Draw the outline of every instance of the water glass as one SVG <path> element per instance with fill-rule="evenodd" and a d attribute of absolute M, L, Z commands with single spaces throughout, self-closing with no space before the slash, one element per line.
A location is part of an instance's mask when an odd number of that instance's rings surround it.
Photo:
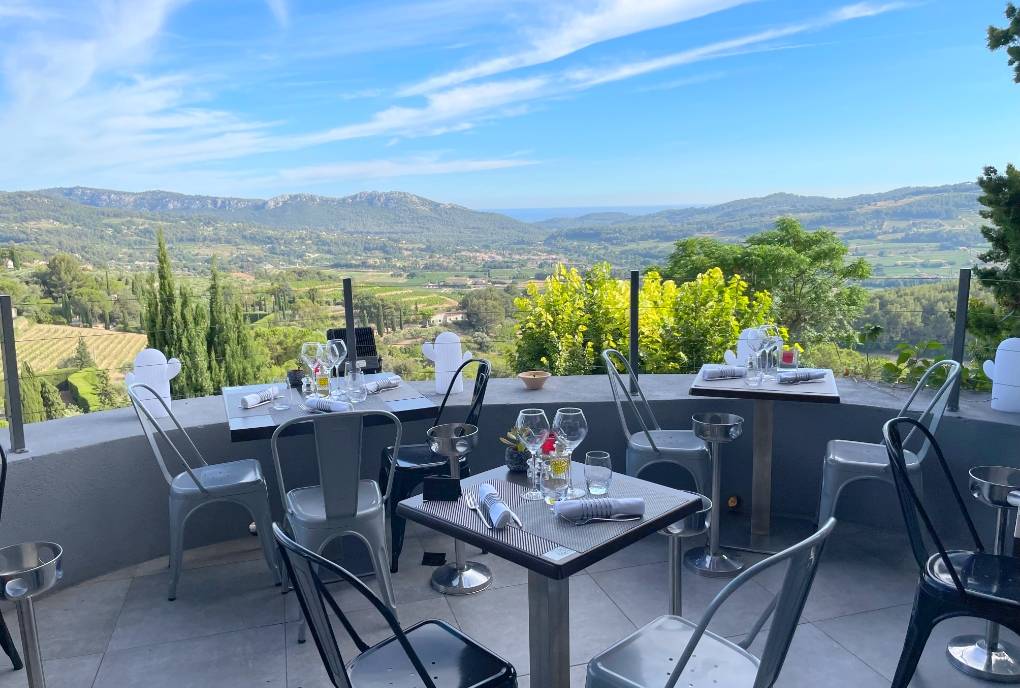
<path fill-rule="evenodd" d="M 582 410 L 578 408 L 567 407 L 558 409 L 553 419 L 552 430 L 558 439 L 562 438 L 566 442 L 568 451 L 571 455 L 576 448 L 586 437 L 588 430 L 588 424 Z M 583 489 L 575 487 L 572 484 L 568 487 L 566 497 L 571 500 L 582 497 L 586 494 Z M 570 481 L 569 474 L 566 480 Z"/>
<path fill-rule="evenodd" d="M 585 458 L 585 476 L 588 492 L 594 496 L 605 495 L 608 491 L 613 474 L 610 453 L 603 451 L 587 451 Z"/>
<path fill-rule="evenodd" d="M 535 408 L 526 408 L 519 413 L 516 425 L 519 430 L 519 437 L 528 449 L 531 455 L 531 468 L 530 475 L 532 479 L 530 487 L 521 497 L 527 501 L 536 501 L 544 499 L 539 484 L 543 467 L 539 455 L 542 446 L 550 432 L 550 425 L 544 410 Z"/>
<path fill-rule="evenodd" d="M 285 374 L 282 379 L 274 380 L 273 384 L 275 388 L 275 394 L 272 408 L 279 411 L 288 410 L 290 407 L 290 398 L 291 390 L 288 378 Z"/>
<path fill-rule="evenodd" d="M 355 361 L 349 361 L 344 364 L 346 388 L 345 390 L 347 398 L 351 403 L 358 403 L 367 400 L 367 390 L 365 384 L 365 375 L 357 365 Z"/>
<path fill-rule="evenodd" d="M 764 378 L 764 372 L 761 365 L 761 351 L 759 353 L 750 357 L 746 363 L 746 373 L 744 377 L 744 382 L 746 386 L 753 388 L 757 388 L 761 386 Z"/>

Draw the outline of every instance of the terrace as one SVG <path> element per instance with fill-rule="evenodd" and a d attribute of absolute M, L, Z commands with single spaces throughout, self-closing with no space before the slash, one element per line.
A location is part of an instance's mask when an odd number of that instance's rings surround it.
<path fill-rule="evenodd" d="M 48 539 L 64 546 L 64 582 L 37 606 L 47 678 L 50 686 L 329 686 L 313 643 L 296 643 L 300 611 L 293 594 L 281 595 L 261 559 L 258 540 L 245 534 L 245 519 L 229 505 L 198 512 L 189 522 L 186 564 L 175 603 L 166 600 L 168 530 L 165 485 L 129 408 L 25 426 L 29 452 L 12 457 L 1 544 Z M 917 576 L 892 488 L 863 481 L 850 487 L 840 503 L 838 528 L 829 542 L 778 684 L 784 686 L 876 686 L 889 684 L 902 646 Z M 432 568 L 420 565 L 423 552 L 452 552 L 451 539 L 412 523 L 393 584 L 402 625 L 433 617 L 450 622 L 515 665 L 525 686 L 529 683 L 527 573 L 523 568 L 469 546 L 472 559 L 487 564 L 495 574 L 491 588 L 475 595 L 446 598 L 429 587 Z M 571 685 L 584 686 L 584 666 L 590 658 L 667 609 L 667 539 L 655 533 L 571 577 Z M 780 401 L 775 409 L 774 513 L 811 516 L 816 508 L 824 447 L 830 437 L 876 441 L 882 422 L 896 413 L 904 390 L 840 380 L 841 406 Z M 626 448 L 605 377 L 554 377 L 541 392 L 525 392 L 516 380 L 492 379 L 486 398 L 481 444 L 470 459 L 475 472 L 501 466 L 503 453 L 495 438 L 525 406 L 582 406 L 592 427 L 584 446 L 609 450 L 619 471 Z M 964 490 L 967 467 L 980 464 L 1018 465 L 1019 418 L 989 410 L 986 397 L 963 392 L 959 412 L 947 413 L 937 435 Z M 231 442 L 219 396 L 175 402 L 174 408 L 208 458 L 257 458 L 272 482 L 272 461 L 267 442 Z M 690 397 L 691 375 L 646 375 L 641 382 L 663 427 L 689 427 L 692 412 L 723 410 L 752 418 L 751 401 Z M 951 667 L 944 653 L 949 638 L 963 632 L 981 632 L 984 622 L 967 618 L 940 623 L 928 644 L 912 686 L 984 685 Z M 781 575 L 774 573 L 744 589 L 724 607 L 711 629 L 729 638 L 743 635 L 780 585 Z M 750 503 L 751 433 L 724 450 L 722 492 Z M 686 573 L 683 578 L 684 615 L 695 620 L 726 581 Z M 337 598 L 369 642 L 387 636 L 380 617 L 347 592 Z M 363 477 L 374 477 L 385 433 L 369 428 L 365 438 Z M 992 510 L 975 502 L 968 505 L 982 535 L 992 531 Z M 0 667 L 0 687 L 26 685 L 25 671 L 15 672 Z M 649 477 L 686 487 L 676 472 L 664 471 Z M 424 435 L 424 422 L 404 427 L 411 438 Z M 17 634 L 14 610 L 5 609 L 7 624 Z M 457 408 L 466 408 L 468 393 L 456 397 Z M 343 556 L 357 556 L 351 544 Z M 302 438 L 293 438 L 296 455 Z"/>

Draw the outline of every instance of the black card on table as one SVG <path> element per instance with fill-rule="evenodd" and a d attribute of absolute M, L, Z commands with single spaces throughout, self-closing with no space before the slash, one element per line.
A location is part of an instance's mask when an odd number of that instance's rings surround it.
<path fill-rule="evenodd" d="M 446 476 L 429 476 L 424 479 L 423 488 L 423 499 L 427 501 L 455 501 L 459 499 L 461 495 L 460 481 L 454 478 Z"/>

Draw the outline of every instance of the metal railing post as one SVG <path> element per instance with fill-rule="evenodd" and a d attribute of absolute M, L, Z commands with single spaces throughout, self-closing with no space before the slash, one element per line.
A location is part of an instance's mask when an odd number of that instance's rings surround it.
<path fill-rule="evenodd" d="M 19 377 L 15 341 L 12 300 L 10 295 L 0 295 L 0 336 L 2 336 L 2 352 L 5 386 L 5 406 L 9 423 L 9 433 L 12 453 L 26 452 L 23 411 L 20 394 L 20 381 Z"/>
<path fill-rule="evenodd" d="M 630 273 L 630 319 L 629 342 L 629 363 L 634 375 L 631 379 L 631 393 L 635 395 L 638 391 L 636 381 L 639 374 L 639 306 L 640 284 L 640 272 L 633 269 Z"/>
<path fill-rule="evenodd" d="M 353 307 L 353 290 L 351 277 L 342 279 L 343 293 L 343 301 L 345 318 L 346 338 L 346 342 L 348 350 L 348 360 L 354 361 L 354 366 L 357 366 L 358 355 L 356 342 L 355 317 Z"/>
<path fill-rule="evenodd" d="M 971 282 L 971 268 L 962 268 L 959 272 L 954 334 L 952 358 L 962 365 L 964 360 L 970 286 Z M 947 409 L 954 412 L 959 410 L 960 380 L 959 378 L 950 391 Z"/>

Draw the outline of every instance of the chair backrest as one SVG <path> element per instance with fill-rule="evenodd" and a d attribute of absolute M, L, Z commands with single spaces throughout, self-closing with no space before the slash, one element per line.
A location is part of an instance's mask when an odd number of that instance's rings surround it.
<path fill-rule="evenodd" d="M 466 424 L 477 426 L 479 421 L 487 385 L 491 376 L 491 365 L 487 360 L 472 358 L 462 363 L 453 375 L 449 384 L 438 412 L 433 427 L 439 425 L 453 388 L 462 371 L 470 364 L 475 363 L 478 367 L 473 389 L 471 401 L 465 421 Z"/>
<path fill-rule="evenodd" d="M 947 407 L 951 389 L 960 377 L 961 364 L 953 360 L 946 359 L 934 363 L 924 372 L 900 411 L 897 417 L 907 417 L 910 413 L 910 408 L 918 396 L 930 383 L 938 380 L 941 375 L 946 375 L 926 406 L 916 418 L 930 431 L 934 437 Z M 912 429 L 903 440 L 903 446 L 910 448 L 910 441 L 921 436 L 921 446 L 916 452 L 919 459 L 923 461 L 930 449 L 930 443 L 916 430 Z"/>
<path fill-rule="evenodd" d="M 170 448 L 191 478 L 203 493 L 207 491 L 194 472 L 194 468 L 208 465 L 208 464 L 190 436 L 173 413 L 164 399 L 151 386 L 140 383 L 132 385 L 128 388 L 128 394 L 149 445 L 168 484 L 171 483 L 176 474 L 171 472 L 159 445 L 157 437 L 161 437 L 166 444 Z M 144 390 L 150 393 L 155 400 L 150 399 L 148 403 L 159 403 L 167 413 L 167 417 L 181 434 L 192 453 L 194 465 L 186 458 L 177 445 L 139 397 L 138 390 Z"/>
<path fill-rule="evenodd" d="M 601 355 L 605 365 L 609 379 L 612 393 L 620 418 L 623 430 L 629 441 L 631 434 L 624 409 L 622 400 L 626 399 L 629 404 L 641 427 L 641 431 L 645 432 L 650 445 L 654 451 L 659 452 L 653 440 L 650 431 L 661 429 L 631 367 L 629 362 L 620 351 L 612 349 L 603 350 Z M 625 382 L 620 372 L 620 367 L 627 375 L 629 381 Z M 628 382 L 636 391 L 637 397 L 632 393 Z"/>
<path fill-rule="evenodd" d="M 780 673 L 813 581 L 825 542 L 835 528 L 836 520 L 831 517 L 819 530 L 799 543 L 751 566 L 731 581 L 718 593 L 704 613 L 667 682 L 666 688 L 673 688 L 677 683 L 685 666 L 696 650 L 697 645 L 719 607 L 745 583 L 766 570 L 784 562 L 789 562 L 784 581 L 778 594 L 750 629 L 749 634 L 738 644 L 745 649 L 750 646 L 769 618 L 773 617 L 767 636 L 753 688 L 768 688 L 774 684 Z"/>
<path fill-rule="evenodd" d="M 367 599 L 384 618 L 423 682 L 429 688 L 436 688 L 431 678 L 420 659 L 408 641 L 395 616 L 377 596 L 358 578 L 334 562 L 326 559 L 299 545 L 284 533 L 278 524 L 273 523 L 273 532 L 290 580 L 294 582 L 294 590 L 328 676 L 336 688 L 353 688 L 329 616 L 329 610 L 334 613 L 360 652 L 365 651 L 369 646 L 358 634 L 320 578 L 320 572 L 325 571 L 340 577 Z"/>
<path fill-rule="evenodd" d="M 286 490 L 279 448 L 280 436 L 293 426 L 303 424 L 311 425 L 319 476 L 327 518 L 341 518 L 355 516 L 358 506 L 358 496 L 361 466 L 364 419 L 373 416 L 387 417 L 395 426 L 394 456 L 398 456 L 401 442 L 402 424 L 394 414 L 380 410 L 357 411 L 315 414 L 290 419 L 277 427 L 271 438 L 271 446 L 282 503 L 287 508 Z M 392 470 L 388 483 L 384 488 L 384 498 L 389 494 L 393 478 Z"/>
<path fill-rule="evenodd" d="M 897 417 L 884 424 L 883 433 L 896 487 L 912 550 L 919 567 L 923 572 L 932 553 L 924 537 L 925 533 L 943 561 L 960 594 L 967 594 L 960 577 L 949 557 L 943 541 L 908 476 L 904 454 L 902 426 L 910 426 L 910 432 L 921 432 L 934 449 L 940 471 L 953 496 L 960 518 L 967 526 L 976 551 L 984 551 L 983 545 L 957 486 L 941 449 L 930 430 L 917 420 L 909 417 Z M 920 529 L 923 524 L 924 532 Z"/>

